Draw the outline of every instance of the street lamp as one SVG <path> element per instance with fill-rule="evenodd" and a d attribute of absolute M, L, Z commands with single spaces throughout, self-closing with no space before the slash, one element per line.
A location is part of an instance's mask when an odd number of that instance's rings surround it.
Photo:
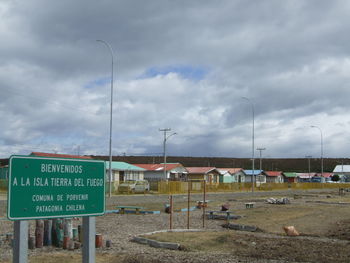
<path fill-rule="evenodd" d="M 317 128 L 320 132 L 321 144 L 321 177 L 323 177 L 323 136 L 321 128 L 317 126 L 313 125 L 309 127 L 313 128 Z"/>
<path fill-rule="evenodd" d="M 166 179 L 166 141 L 172 136 L 178 134 L 175 132 L 167 136 L 167 132 L 171 131 L 171 128 L 163 128 L 165 129 L 160 129 L 158 130 L 164 132 L 163 149 L 163 154 L 164 160 L 163 169 L 164 179 Z"/>
<path fill-rule="evenodd" d="M 245 97 L 242 97 L 242 99 L 246 100 L 251 104 L 252 110 L 252 192 L 254 192 L 254 187 L 255 179 L 254 174 L 255 170 L 254 163 L 254 114 L 254 105 L 249 98 Z"/>
<path fill-rule="evenodd" d="M 100 42 L 104 44 L 109 49 L 111 56 L 111 85 L 110 112 L 110 127 L 109 146 L 109 197 L 111 197 L 111 193 L 112 175 L 112 164 L 111 166 L 112 160 L 112 124 L 113 104 L 113 92 L 114 72 L 114 53 L 112 48 L 110 45 L 110 44 L 103 40 L 97 40 L 95 41 Z"/>

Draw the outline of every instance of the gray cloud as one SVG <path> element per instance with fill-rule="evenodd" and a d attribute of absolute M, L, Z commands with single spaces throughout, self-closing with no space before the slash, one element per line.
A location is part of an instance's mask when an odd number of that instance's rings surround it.
<path fill-rule="evenodd" d="M 223 1 L 109 1 L 53 1 L 31 0 L 23 1 L 5 0 L 0 3 L 0 13 L 2 17 L 0 51 L 0 120 L 3 124 L 0 133 L 0 156 L 5 157 L 11 154 L 25 154 L 34 150 L 72 153 L 107 154 L 109 129 L 110 56 L 108 48 L 95 41 L 100 38 L 111 44 L 115 53 L 115 84 L 113 150 L 115 154 L 137 154 L 160 153 L 162 149 L 162 135 L 157 129 L 168 126 L 179 134 L 169 140 L 169 154 L 183 155 L 249 157 L 251 153 L 251 106 L 240 97 L 248 97 L 254 103 L 256 145 L 268 148 L 264 153 L 272 157 L 300 157 L 319 154 L 319 133 L 309 125 L 318 125 L 324 133 L 325 156 L 347 156 L 349 120 L 349 74 L 350 64 L 348 42 L 350 4 L 345 1 Z"/>

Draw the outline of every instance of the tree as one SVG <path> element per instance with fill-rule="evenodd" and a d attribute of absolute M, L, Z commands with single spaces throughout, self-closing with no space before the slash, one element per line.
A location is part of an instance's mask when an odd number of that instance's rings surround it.
<path fill-rule="evenodd" d="M 340 180 L 340 176 L 337 174 L 336 174 L 332 176 L 331 180 L 335 182 L 339 181 Z"/>

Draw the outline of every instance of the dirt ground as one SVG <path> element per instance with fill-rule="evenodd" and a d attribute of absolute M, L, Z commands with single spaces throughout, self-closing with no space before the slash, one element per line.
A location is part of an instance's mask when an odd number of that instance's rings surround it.
<path fill-rule="evenodd" d="M 205 220 L 205 232 L 193 233 L 166 233 L 153 237 L 162 241 L 179 242 L 184 250 L 176 251 L 154 248 L 129 241 L 133 236 L 159 230 L 169 229 L 170 219 L 169 215 L 164 212 L 164 204 L 169 202 L 168 196 L 146 195 L 124 196 L 114 196 L 107 201 L 107 209 L 113 209 L 117 205 L 140 205 L 149 210 L 162 210 L 161 215 L 110 214 L 98 217 L 96 221 L 96 232 L 103 234 L 104 240 L 110 239 L 113 247 L 97 249 L 97 262 L 133 262 L 137 263 L 160 262 L 308 262 L 350 262 L 350 193 L 346 192 L 344 196 L 339 196 L 338 190 L 323 190 L 295 191 L 268 192 L 208 194 L 206 198 L 210 200 L 206 209 L 218 211 L 222 204 L 228 203 L 233 214 L 243 216 L 237 220 L 233 220 L 229 223 L 258 226 L 260 232 L 247 232 L 231 230 L 221 227 L 225 222 L 221 220 Z M 81 262 L 81 250 L 67 251 L 58 248 L 48 247 L 29 251 L 29 262 Z M 12 232 L 13 222 L 0 218 L 0 262 L 11 262 L 12 252 L 10 245 L 5 239 L 6 234 Z M 173 229 L 185 229 L 187 225 L 187 212 L 175 212 L 172 219 Z M 202 210 L 198 209 L 190 213 L 190 228 L 197 229 L 203 229 Z M 174 200 L 175 210 L 187 207 L 187 195 L 175 195 Z M 291 201 L 289 205 L 267 204 L 266 199 L 271 197 L 277 198 L 286 197 Z M 294 226 L 301 235 L 296 237 L 287 237 L 283 230 L 282 226 Z M 190 205 L 194 206 L 197 200 L 202 200 L 202 195 L 192 195 Z M 0 216 L 5 216 L 5 201 L 0 201 Z M 254 202 L 254 208 L 248 209 L 244 205 L 248 202 Z M 31 232 L 34 232 L 34 221 L 30 221 Z M 81 220 L 75 220 L 74 225 L 80 224 Z"/>

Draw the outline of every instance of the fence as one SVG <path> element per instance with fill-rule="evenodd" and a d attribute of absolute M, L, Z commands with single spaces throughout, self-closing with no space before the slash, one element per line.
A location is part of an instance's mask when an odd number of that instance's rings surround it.
<path fill-rule="evenodd" d="M 350 188 L 350 183 L 263 183 L 265 184 L 255 185 L 254 191 L 264 191 L 285 190 L 290 189 L 297 190 L 320 189 L 329 189 Z M 151 185 L 151 189 L 154 193 L 163 194 L 184 194 L 188 192 L 188 187 L 190 187 L 191 192 L 194 193 L 198 192 L 199 193 L 204 191 L 204 182 L 187 182 L 161 181 L 159 182 L 153 182 Z M 217 192 L 247 192 L 252 191 L 252 183 L 206 183 L 205 187 L 206 192 L 216 193 Z"/>
<path fill-rule="evenodd" d="M 194 181 L 190 182 L 170 181 L 151 181 L 150 184 L 150 189 L 151 193 L 158 194 L 184 194 L 188 192 L 188 187 L 190 187 L 191 193 L 200 193 L 204 191 L 204 182 L 202 181 L 198 182 Z M 321 189 L 329 189 L 350 188 L 350 183 L 266 183 L 262 184 L 258 184 L 254 187 L 254 191 L 264 191 L 285 190 L 289 189 L 298 190 Z M 212 193 L 221 192 L 247 192 L 252 191 L 252 183 L 206 183 L 205 188 L 206 192 Z M 0 190 L 5 191 L 7 190 L 7 180 L 0 180 Z M 116 187 L 112 183 L 112 188 L 111 190 L 113 194 L 118 194 Z M 106 193 L 110 192 L 109 191 L 109 183 L 106 182 Z"/>

